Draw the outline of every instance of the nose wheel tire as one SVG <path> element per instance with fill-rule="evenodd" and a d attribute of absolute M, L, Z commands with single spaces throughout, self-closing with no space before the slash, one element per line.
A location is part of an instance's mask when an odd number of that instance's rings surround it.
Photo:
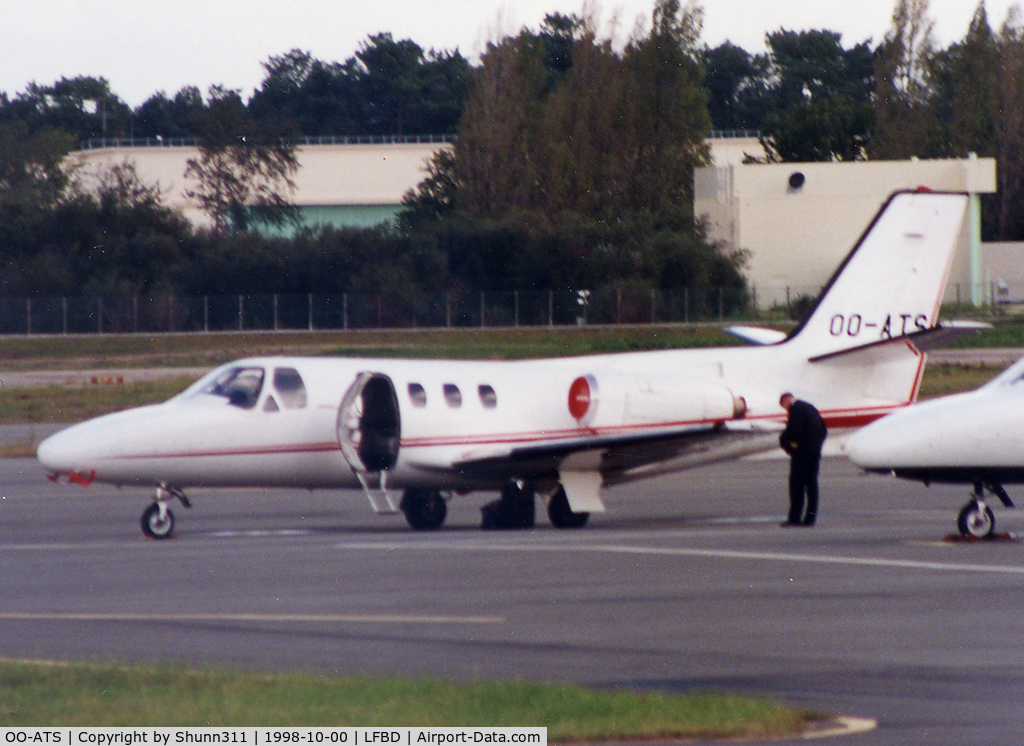
<path fill-rule="evenodd" d="M 167 539 L 172 535 L 174 527 L 174 517 L 172 511 L 164 506 L 162 511 L 160 504 L 154 503 L 145 510 L 141 517 L 141 524 L 142 532 L 148 537 L 154 539 Z"/>
<path fill-rule="evenodd" d="M 994 532 L 995 520 L 992 510 L 986 505 L 977 501 L 971 501 L 965 505 L 959 514 L 957 522 L 959 531 L 963 536 L 979 539 L 988 537 Z"/>

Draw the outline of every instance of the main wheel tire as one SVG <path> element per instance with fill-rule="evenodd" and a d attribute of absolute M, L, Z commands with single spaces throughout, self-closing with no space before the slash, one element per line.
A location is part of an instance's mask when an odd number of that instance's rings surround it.
<path fill-rule="evenodd" d="M 993 512 L 987 505 L 983 506 L 975 501 L 971 501 L 963 507 L 958 516 L 957 524 L 960 532 L 963 536 L 981 539 L 992 535 L 994 531 L 995 519 Z"/>
<path fill-rule="evenodd" d="M 424 489 L 410 489 L 405 492 L 400 506 L 410 527 L 416 530 L 435 530 L 440 528 L 446 519 L 447 511 L 447 505 L 439 490 Z"/>
<path fill-rule="evenodd" d="M 535 527 L 535 503 L 536 493 L 532 486 L 513 481 L 506 484 L 502 489 L 500 498 L 485 505 L 482 509 L 482 519 L 481 528 L 489 530 L 510 530 L 529 529 Z"/>
<path fill-rule="evenodd" d="M 161 520 L 160 511 L 160 506 L 154 503 L 145 510 L 141 517 L 141 527 L 144 534 L 148 537 L 154 539 L 166 539 L 171 537 L 174 529 L 174 517 L 172 512 L 169 508 L 164 511 L 164 518 Z"/>
<path fill-rule="evenodd" d="M 582 528 L 587 523 L 590 516 L 590 512 L 572 512 L 564 488 L 559 487 L 548 504 L 548 511 L 549 519 L 553 526 L 564 529 Z"/>

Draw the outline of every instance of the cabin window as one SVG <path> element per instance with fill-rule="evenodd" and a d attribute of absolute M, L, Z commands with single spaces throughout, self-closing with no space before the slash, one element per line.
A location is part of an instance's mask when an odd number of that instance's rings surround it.
<path fill-rule="evenodd" d="M 408 393 L 413 406 L 421 408 L 427 406 L 427 396 L 424 387 L 418 383 L 408 383 Z"/>
<path fill-rule="evenodd" d="M 445 399 L 449 407 L 456 408 L 461 407 L 462 403 L 462 395 L 460 389 L 455 384 L 444 384 L 443 390 Z"/>
<path fill-rule="evenodd" d="M 262 389 L 264 374 L 264 369 L 259 367 L 233 367 L 226 370 L 214 379 L 203 389 L 202 393 L 225 397 L 232 405 L 247 409 L 253 408 L 256 404 Z"/>
<path fill-rule="evenodd" d="M 497 404 L 497 396 L 493 387 L 489 385 L 483 384 L 478 387 L 479 395 L 482 404 L 484 408 L 491 409 L 496 408 Z"/>
<path fill-rule="evenodd" d="M 303 380 L 297 370 L 293 368 L 275 368 L 273 384 L 283 408 L 288 409 L 301 409 L 306 407 L 307 401 L 307 395 Z"/>

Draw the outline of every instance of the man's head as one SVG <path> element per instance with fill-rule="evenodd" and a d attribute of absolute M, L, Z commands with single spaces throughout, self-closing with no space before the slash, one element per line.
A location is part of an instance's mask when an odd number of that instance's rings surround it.
<path fill-rule="evenodd" d="M 788 412 L 795 400 L 794 394 L 787 392 L 782 394 L 779 401 L 780 405 Z"/>

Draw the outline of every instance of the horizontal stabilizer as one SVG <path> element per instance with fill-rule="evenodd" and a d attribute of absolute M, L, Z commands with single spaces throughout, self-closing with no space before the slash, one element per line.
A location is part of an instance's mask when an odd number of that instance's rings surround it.
<path fill-rule="evenodd" d="M 767 345 L 776 344 L 785 341 L 788 335 L 786 333 L 773 329 L 743 325 L 735 325 L 727 327 L 723 330 L 727 334 L 756 345 Z"/>
<path fill-rule="evenodd" d="M 992 328 L 991 324 L 982 322 L 964 321 L 951 321 L 938 324 L 932 328 L 910 335 L 915 347 L 922 352 L 944 347 L 954 342 Z"/>
<path fill-rule="evenodd" d="M 838 350 L 809 358 L 809 362 L 819 362 L 888 345 L 910 343 L 920 352 L 925 352 L 942 347 L 960 339 L 991 328 L 990 324 L 981 322 L 959 321 L 943 322 L 930 328 L 902 335 L 883 339 L 855 347 Z"/>

